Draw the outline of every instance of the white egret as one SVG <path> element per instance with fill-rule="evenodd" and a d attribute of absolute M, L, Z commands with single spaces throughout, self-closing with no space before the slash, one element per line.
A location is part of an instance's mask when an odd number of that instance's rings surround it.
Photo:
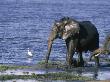
<path fill-rule="evenodd" d="M 29 48 L 28 47 L 28 52 L 27 52 L 29 57 L 32 57 L 33 55 Z"/>

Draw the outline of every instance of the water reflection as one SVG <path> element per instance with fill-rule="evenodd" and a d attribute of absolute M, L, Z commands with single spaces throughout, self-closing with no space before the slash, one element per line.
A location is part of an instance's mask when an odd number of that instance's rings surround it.
<path fill-rule="evenodd" d="M 85 76 L 90 77 L 96 80 L 99 75 L 99 70 L 101 69 L 97 68 L 95 68 L 88 70 L 88 73 L 86 69 L 86 71 L 82 73 L 82 76 Z M 100 79 L 99 78 L 99 80 L 100 80 Z"/>
<path fill-rule="evenodd" d="M 99 68 L 95 67 L 87 67 L 83 68 L 76 68 L 72 70 L 66 70 L 68 73 L 77 75 L 78 76 L 84 76 L 92 78 L 95 80 L 110 80 L 110 70 L 109 72 L 110 68 L 110 67 L 103 67 Z"/>
<path fill-rule="evenodd" d="M 34 60 L 32 58 L 28 58 L 27 61 L 27 63 L 30 63 Z"/>

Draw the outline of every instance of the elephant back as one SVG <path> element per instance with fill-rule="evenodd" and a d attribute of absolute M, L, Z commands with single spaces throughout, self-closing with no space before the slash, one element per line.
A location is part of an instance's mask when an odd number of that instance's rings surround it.
<path fill-rule="evenodd" d="M 80 29 L 79 34 L 80 32 L 79 36 L 80 34 L 79 39 L 80 48 L 82 48 L 84 50 L 88 50 L 92 51 L 98 48 L 99 48 L 99 34 L 97 29 L 94 24 L 93 24 L 89 21 L 81 21 L 83 22 L 79 22 Z"/>

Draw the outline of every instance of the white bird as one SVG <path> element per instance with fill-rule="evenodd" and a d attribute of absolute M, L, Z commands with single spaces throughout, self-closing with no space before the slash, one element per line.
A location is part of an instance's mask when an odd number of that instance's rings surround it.
<path fill-rule="evenodd" d="M 30 57 L 34 56 L 33 55 L 29 48 L 28 49 L 28 56 Z"/>

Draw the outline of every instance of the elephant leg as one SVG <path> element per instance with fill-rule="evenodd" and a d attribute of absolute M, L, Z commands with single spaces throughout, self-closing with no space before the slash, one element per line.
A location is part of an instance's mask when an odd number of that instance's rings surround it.
<path fill-rule="evenodd" d="M 67 58 L 67 62 L 69 66 L 70 66 L 74 65 L 73 60 L 73 55 L 72 54 L 68 54 Z"/>
<path fill-rule="evenodd" d="M 95 63 L 98 68 L 100 65 L 99 61 L 99 57 L 97 56 L 93 57 L 95 58 Z"/>
<path fill-rule="evenodd" d="M 75 66 L 75 61 L 73 59 L 74 51 L 75 51 L 74 47 L 73 40 L 68 41 L 70 42 L 66 42 L 67 47 L 67 51 L 66 60 L 68 65 L 71 66 Z"/>
<path fill-rule="evenodd" d="M 82 52 L 79 52 L 78 56 L 78 60 L 77 65 L 79 67 L 83 67 L 84 66 L 84 62 L 82 54 Z"/>
<path fill-rule="evenodd" d="M 91 61 L 94 56 L 95 58 L 94 54 L 90 56 L 89 61 Z"/>
<path fill-rule="evenodd" d="M 97 67 L 100 66 L 99 60 L 99 56 L 98 55 L 100 54 L 94 53 L 90 56 L 89 62 L 90 61 L 91 61 L 94 56 L 95 62 L 95 63 Z"/>

